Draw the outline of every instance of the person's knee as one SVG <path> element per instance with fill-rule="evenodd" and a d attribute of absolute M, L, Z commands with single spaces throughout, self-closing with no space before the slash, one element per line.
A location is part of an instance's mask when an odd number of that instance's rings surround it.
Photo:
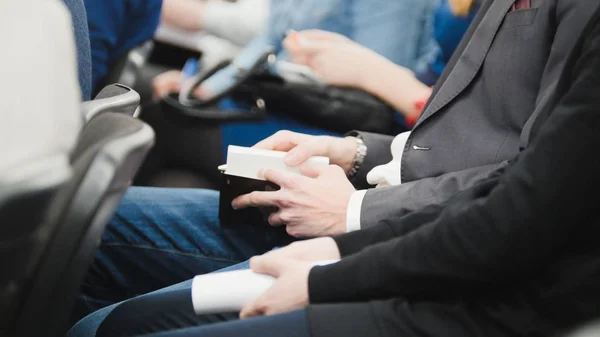
<path fill-rule="evenodd" d="M 136 250 L 144 255 L 161 249 L 165 254 L 180 253 L 184 255 L 199 254 L 199 249 L 207 245 L 205 239 L 221 234 L 218 219 L 218 213 L 219 195 L 217 191 L 194 189 L 184 189 L 131 187 L 122 200 L 118 209 L 104 232 L 100 254 L 105 254 L 111 249 L 132 251 Z"/>
<path fill-rule="evenodd" d="M 109 230 L 121 231 L 123 227 L 140 226 L 144 227 L 155 225 L 163 227 L 170 226 L 178 226 L 193 221 L 197 226 L 202 222 L 211 222 L 218 217 L 219 192 L 215 191 L 198 189 L 155 188 L 148 187 L 130 187 L 124 196 L 114 216 L 109 225 Z"/>

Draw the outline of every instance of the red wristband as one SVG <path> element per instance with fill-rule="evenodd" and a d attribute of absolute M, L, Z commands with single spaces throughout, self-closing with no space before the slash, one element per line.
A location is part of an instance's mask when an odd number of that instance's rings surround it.
<path fill-rule="evenodd" d="M 412 127 L 414 126 L 421 115 L 425 106 L 430 98 L 431 92 L 428 96 L 423 98 L 419 100 L 414 103 L 414 107 L 416 111 L 415 113 L 409 116 L 405 117 L 405 119 L 407 126 Z"/>

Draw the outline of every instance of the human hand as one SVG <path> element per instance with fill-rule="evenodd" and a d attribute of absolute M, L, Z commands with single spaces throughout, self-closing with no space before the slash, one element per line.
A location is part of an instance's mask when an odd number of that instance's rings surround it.
<path fill-rule="evenodd" d="M 178 93 L 182 90 L 182 72 L 175 70 L 171 70 L 158 75 L 153 79 L 152 84 L 153 96 L 153 100 L 157 101 L 160 100 L 169 94 Z M 194 90 L 193 95 L 197 98 L 204 99 L 204 100 L 212 96 L 212 95 L 202 84 Z"/>
<path fill-rule="evenodd" d="M 272 192 L 266 192 L 256 191 L 236 198 L 232 203 L 233 209 L 241 209 L 250 207 L 273 206 L 277 207 L 278 211 L 270 215 L 269 222 L 272 226 L 286 225 L 287 232 L 292 236 L 302 238 L 336 235 L 346 233 L 346 216 L 349 199 L 355 190 L 340 167 L 334 165 L 326 167 L 309 166 L 300 168 L 302 175 L 267 168 L 261 172 L 265 179 L 280 186 L 280 190 Z"/>
<path fill-rule="evenodd" d="M 314 136 L 297 133 L 289 131 L 279 131 L 272 136 L 256 144 L 254 148 L 278 151 L 289 152 L 284 159 L 285 164 L 292 167 L 300 165 L 313 156 L 323 156 L 330 158 L 330 164 L 340 166 L 346 174 L 350 173 L 357 150 L 357 143 L 351 139 L 325 136 Z"/>
<path fill-rule="evenodd" d="M 172 70 L 159 74 L 152 80 L 153 100 L 159 100 L 168 95 L 172 93 L 178 93 L 181 89 L 181 83 L 182 73 L 176 70 Z"/>
<path fill-rule="evenodd" d="M 339 260 L 341 258 L 339 249 L 335 241 L 330 237 L 323 237 L 314 239 L 301 241 L 297 241 L 285 247 L 271 251 L 263 255 L 270 258 L 289 259 L 312 262 L 321 261 Z"/>
<path fill-rule="evenodd" d="M 241 320 L 262 315 L 273 315 L 287 312 L 304 307 L 309 303 L 308 282 L 308 278 L 310 271 L 314 265 L 313 263 L 264 255 L 250 259 L 250 265 L 252 270 L 257 273 L 270 275 L 276 278 L 275 284 L 251 303 L 242 309 L 240 316 Z"/>
<path fill-rule="evenodd" d="M 363 83 L 371 68 L 368 64 L 388 61 L 383 57 L 368 49 L 339 34 L 317 30 L 311 30 L 290 34 L 283 42 L 284 48 L 289 52 L 292 61 L 309 67 L 326 83 L 331 85 L 361 88 Z"/>

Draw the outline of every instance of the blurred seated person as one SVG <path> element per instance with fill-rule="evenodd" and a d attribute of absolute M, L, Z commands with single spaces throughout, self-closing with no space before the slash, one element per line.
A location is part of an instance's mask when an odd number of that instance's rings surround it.
<path fill-rule="evenodd" d="M 157 40 L 185 48 L 202 52 L 201 68 L 211 68 L 223 60 L 234 58 L 248 43 L 262 31 L 268 18 L 269 8 L 269 0 L 239 0 L 235 2 L 223 0 L 163 0 L 162 15 L 161 23 L 155 35 Z"/>
<path fill-rule="evenodd" d="M 87 13 L 92 55 L 92 92 L 100 91 L 98 87 L 110 70 L 120 58 L 132 49 L 141 45 L 145 42 L 152 39 L 158 26 L 160 19 L 162 0 L 84 0 Z"/>
<path fill-rule="evenodd" d="M 416 73 L 404 67 L 398 66 L 352 41 L 338 34 L 316 30 L 303 32 L 296 37 L 288 37 L 284 42 L 285 47 L 291 55 L 291 59 L 296 63 L 308 66 L 328 85 L 359 88 L 378 97 L 392 106 L 406 119 L 408 126 L 412 126 L 420 115 L 421 105 L 416 103 L 427 99 L 432 87 L 440 76 L 475 14 L 477 7 L 468 1 L 443 0 L 435 15 L 434 34 L 440 49 L 435 58 L 421 71 Z"/>
<path fill-rule="evenodd" d="M 271 1 L 269 18 L 265 30 L 247 47 L 238 60 L 243 63 L 244 59 L 269 46 L 273 47 L 279 59 L 287 60 L 289 56 L 283 45 L 283 41 L 290 30 L 320 29 L 338 33 L 380 54 L 395 63 L 413 69 L 417 69 L 424 56 L 433 54 L 434 50 L 427 24 L 435 1 L 429 0 L 419 2 L 414 0 L 401 0 L 397 1 L 385 0 L 370 1 L 364 0 L 354 0 L 341 3 L 337 0 L 288 0 L 284 1 Z M 170 72 L 157 77 L 154 82 L 155 96 L 158 98 L 180 90 L 181 72 Z M 165 13 L 165 23 L 176 19 L 175 13 Z M 179 23 L 188 28 L 199 27 L 190 23 Z M 387 36 L 395 36 L 391 41 Z M 167 20 L 168 16 L 174 19 Z"/>
<path fill-rule="evenodd" d="M 600 20 L 598 11 L 574 49 L 566 56 L 568 60 L 557 80 L 556 90 L 532 121 L 531 137 L 518 157 L 477 184 L 441 204 L 431 205 L 406 216 L 384 220 L 360 232 L 299 242 L 252 259 L 249 264 L 255 272 L 274 276 L 274 284 L 237 313 L 198 316 L 192 308 L 203 299 L 193 299 L 189 288 L 173 287 L 128 301 L 83 320 L 70 331 L 68 337 L 263 337 L 379 337 L 390 336 L 413 337 L 512 337 L 559 336 L 582 324 L 600 316 L 600 244 L 600 216 L 597 212 L 600 160 L 596 154 L 600 143 L 600 95 Z M 317 261 L 338 261 L 330 265 L 316 266 Z M 242 282 L 231 282 L 233 287 L 249 287 Z M 98 326 L 85 325 L 100 320 Z M 264 170 L 268 177 L 274 170 Z"/>
<path fill-rule="evenodd" d="M 397 0 L 359 0 L 343 2 L 329 1 L 292 0 L 273 2 L 267 31 L 253 41 L 236 60 L 242 64 L 267 46 L 273 46 L 279 59 L 290 60 L 290 53 L 284 47 L 283 41 L 290 30 L 300 31 L 314 28 L 334 32 L 364 46 L 365 51 L 411 70 L 424 69 L 437 50 L 432 34 L 431 22 L 437 1 Z M 160 149 L 164 148 L 160 155 L 167 166 L 176 166 L 193 172 L 203 183 L 191 186 L 214 188 L 208 181 L 214 180 L 217 173 L 214 168 L 222 163 L 228 145 L 232 144 L 249 146 L 282 129 L 287 129 L 309 134 L 319 134 L 340 135 L 335 132 L 299 121 L 278 111 L 277 113 L 269 113 L 263 121 L 250 123 L 238 122 L 196 127 L 169 126 L 169 122 L 155 124 Z M 171 71 L 158 76 L 153 82 L 154 96 L 158 99 L 169 93 L 178 92 L 181 88 L 181 72 Z M 219 91 L 226 81 L 220 79 L 232 76 L 233 67 L 218 73 L 201 88 L 210 91 Z M 147 184 L 154 186 L 178 186 L 163 182 L 160 178 Z M 237 106 L 235 102 L 223 101 L 221 106 L 226 109 Z M 460 18 L 466 22 L 461 36 L 471 18 Z M 429 91 L 425 87 L 425 94 L 419 99 L 426 99 Z"/>

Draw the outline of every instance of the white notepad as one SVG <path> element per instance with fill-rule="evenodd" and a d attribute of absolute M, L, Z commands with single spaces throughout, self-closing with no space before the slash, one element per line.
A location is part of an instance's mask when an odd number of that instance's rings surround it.
<path fill-rule="evenodd" d="M 276 279 L 271 276 L 256 273 L 251 270 L 243 270 L 208 274 L 197 276 L 193 279 L 192 288 L 192 302 L 195 313 L 199 315 L 236 312 L 240 311 L 272 286 Z M 325 261 L 315 262 L 314 265 L 324 266 L 338 262 L 339 261 Z"/>
<path fill-rule="evenodd" d="M 265 180 L 257 175 L 261 169 L 276 169 L 294 173 L 300 173 L 299 169 L 304 166 L 325 166 L 329 165 L 329 158 L 316 156 L 310 158 L 304 163 L 297 167 L 289 167 L 284 162 L 285 152 L 267 150 L 235 146 L 229 146 L 227 156 L 227 164 L 219 167 L 219 170 L 223 171 L 226 175 L 241 177 L 259 180 Z"/>

